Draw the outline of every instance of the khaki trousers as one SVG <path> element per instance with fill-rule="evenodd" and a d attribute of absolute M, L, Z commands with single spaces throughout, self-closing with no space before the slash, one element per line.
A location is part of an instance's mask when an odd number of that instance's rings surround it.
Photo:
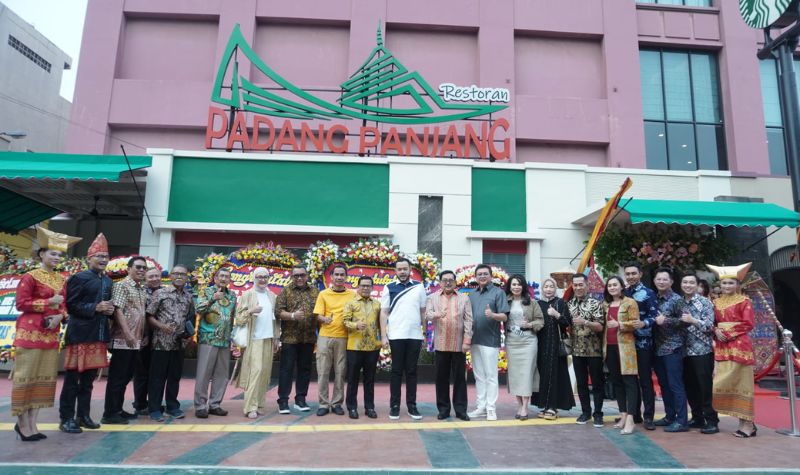
<path fill-rule="evenodd" d="M 244 357 L 247 361 L 247 365 L 243 365 L 243 369 L 246 367 L 248 371 L 248 375 L 242 375 L 246 380 L 243 411 L 245 415 L 253 411 L 263 410 L 265 406 L 265 398 L 271 376 L 271 372 L 273 360 L 273 338 L 251 340 L 245 350 Z"/>
<path fill-rule="evenodd" d="M 320 336 L 317 342 L 317 348 L 316 361 L 318 376 L 318 396 L 320 408 L 329 408 L 343 403 L 344 399 L 344 385 L 346 373 L 346 356 L 347 338 L 335 338 Z M 334 375 L 334 385 L 332 398 L 329 397 L 329 382 L 331 369 L 333 369 Z"/>
<path fill-rule="evenodd" d="M 219 407 L 223 399 L 228 382 L 231 353 L 229 347 L 217 347 L 205 344 L 198 344 L 196 380 L 194 395 L 194 410 L 200 410 Z M 209 398 L 209 381 L 211 385 L 211 392 Z"/>

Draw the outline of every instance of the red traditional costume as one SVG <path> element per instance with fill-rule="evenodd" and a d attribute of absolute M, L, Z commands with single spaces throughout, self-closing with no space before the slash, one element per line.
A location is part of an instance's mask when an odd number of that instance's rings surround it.
<path fill-rule="evenodd" d="M 61 273 L 38 268 L 23 275 L 16 291 L 16 308 L 23 313 L 17 317 L 14 344 L 16 352 L 12 392 L 12 416 L 18 416 L 30 409 L 52 407 L 54 402 L 57 372 L 60 326 L 49 330 L 45 318 L 56 315 L 66 316 L 65 300 L 66 296 L 65 280 Z M 38 240 L 41 248 L 63 251 L 80 239 L 38 228 Z M 59 305 L 50 305 L 48 300 L 58 294 L 64 298 Z"/>
<path fill-rule="evenodd" d="M 715 338 L 714 349 L 716 364 L 713 392 L 713 405 L 716 410 L 743 420 L 752 421 L 754 417 L 754 378 L 753 367 L 755 363 L 753 348 L 749 333 L 754 327 L 754 313 L 750 299 L 744 295 L 738 294 L 722 295 L 714 301 L 715 311 L 715 327 L 724 335 L 725 341 Z M 721 267 L 708 266 L 722 279 L 735 279 L 742 282 L 750 266 L 750 263 L 736 267 Z"/>

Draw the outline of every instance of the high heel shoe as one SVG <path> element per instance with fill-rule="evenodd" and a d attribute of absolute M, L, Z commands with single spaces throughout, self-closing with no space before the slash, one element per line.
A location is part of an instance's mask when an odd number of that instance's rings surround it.
<path fill-rule="evenodd" d="M 30 441 L 37 441 L 41 439 L 35 436 L 35 434 L 30 436 L 24 436 L 19 428 L 18 424 L 15 424 L 14 429 L 17 434 L 18 439 L 20 439 L 25 442 Z"/>
<path fill-rule="evenodd" d="M 754 423 L 753 426 L 753 430 L 749 434 L 741 430 L 737 430 L 733 435 L 738 438 L 749 438 L 756 437 L 757 435 L 757 427 Z"/>

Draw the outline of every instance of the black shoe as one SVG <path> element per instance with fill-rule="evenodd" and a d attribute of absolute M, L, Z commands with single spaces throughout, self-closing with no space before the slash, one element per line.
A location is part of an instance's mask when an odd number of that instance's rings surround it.
<path fill-rule="evenodd" d="M 634 423 L 636 424 L 640 424 L 644 422 L 643 418 L 640 416 L 634 416 Z"/>
<path fill-rule="evenodd" d="M 310 407 L 307 404 L 305 400 L 296 400 L 294 407 L 297 410 L 302 412 L 306 412 L 310 411 Z"/>
<path fill-rule="evenodd" d="M 359 415 L 357 409 L 349 409 L 348 411 L 348 415 L 350 419 L 358 419 L 359 417 Z"/>
<path fill-rule="evenodd" d="M 279 408 L 278 412 L 281 414 L 290 414 L 291 412 L 289 406 L 287 402 L 284 401 L 279 403 Z"/>
<path fill-rule="evenodd" d="M 125 425 L 129 424 L 129 420 L 125 418 L 118 414 L 108 417 L 101 417 L 101 424 L 118 425 Z"/>
<path fill-rule="evenodd" d="M 78 423 L 75 419 L 63 419 L 59 426 L 59 430 L 63 432 L 73 434 L 82 433 L 82 430 Z"/>
<path fill-rule="evenodd" d="M 320 407 L 317 411 L 317 416 L 323 416 L 327 415 L 330 411 L 330 409 L 325 407 Z"/>
<path fill-rule="evenodd" d="M 14 429 L 17 434 L 17 438 L 25 442 L 30 441 L 37 441 L 42 439 L 37 435 L 39 434 L 33 434 L 30 436 L 24 436 L 19 428 L 18 424 L 15 424 Z"/>
<path fill-rule="evenodd" d="M 394 406 L 390 408 L 389 419 L 394 420 L 398 420 L 400 416 L 399 417 L 400 411 L 399 406 Z"/>
<path fill-rule="evenodd" d="M 588 414 L 584 414 L 582 413 L 576 420 L 576 424 L 583 425 L 587 423 L 591 418 L 592 417 Z"/>
<path fill-rule="evenodd" d="M 139 409 L 135 409 L 135 414 L 136 412 L 137 416 L 149 416 L 150 412 L 149 413 L 149 409 L 146 405 L 144 408 Z"/>
<path fill-rule="evenodd" d="M 679 422 L 674 422 L 668 426 L 664 428 L 664 432 L 673 433 L 684 432 L 688 432 L 689 428 L 688 427 L 678 423 Z"/>
<path fill-rule="evenodd" d="M 644 419 L 643 424 L 644 428 L 647 430 L 655 430 L 656 427 L 652 419 Z"/>
<path fill-rule="evenodd" d="M 335 414 L 340 416 L 345 414 L 345 412 L 341 405 L 338 404 L 334 406 L 333 405 L 332 412 Z"/>
<path fill-rule="evenodd" d="M 457 418 L 463 421 L 470 421 L 470 417 L 465 413 L 456 413 L 456 418 Z"/>
<path fill-rule="evenodd" d="M 46 439 L 47 437 L 45 434 L 41 433 L 37 433 L 33 435 L 33 437 L 37 437 L 39 440 Z"/>
<path fill-rule="evenodd" d="M 658 420 L 654 421 L 654 426 L 659 427 L 666 427 L 672 424 L 675 421 L 670 421 L 665 417 Z"/>
<path fill-rule="evenodd" d="M 449 418 L 449 414 L 442 413 L 438 413 L 437 415 L 437 419 L 440 420 L 444 420 Z"/>
<path fill-rule="evenodd" d="M 705 427 L 706 427 L 706 422 L 702 419 L 698 419 L 692 418 L 688 423 L 688 427 L 696 429 L 701 429 Z"/>
<path fill-rule="evenodd" d="M 221 416 L 226 416 L 228 415 L 228 411 L 220 407 L 214 407 L 216 408 L 211 408 L 208 410 L 208 414 L 212 415 Z"/>
<path fill-rule="evenodd" d="M 197 418 L 206 419 L 207 419 L 209 414 L 208 411 L 209 410 L 201 409 L 195 411 L 195 415 Z"/>
<path fill-rule="evenodd" d="M 709 423 L 699 431 L 703 434 L 715 434 L 719 432 L 718 424 L 714 423 Z"/>
<path fill-rule="evenodd" d="M 132 420 L 133 419 L 138 419 L 138 414 L 136 413 L 130 413 L 123 410 L 118 414 L 122 417 L 126 419 Z"/>
<path fill-rule="evenodd" d="M 366 415 L 368 418 L 375 419 L 378 417 L 376 411 L 373 409 L 367 409 L 366 411 Z"/>
<path fill-rule="evenodd" d="M 604 426 L 603 415 L 598 414 L 593 416 L 593 427 L 600 428 Z"/>
<path fill-rule="evenodd" d="M 407 414 L 414 420 L 420 420 L 423 418 L 422 416 L 419 412 L 416 406 L 417 405 L 409 405 L 407 409 Z"/>
<path fill-rule="evenodd" d="M 79 426 L 85 428 L 95 430 L 93 429 L 98 429 L 102 426 L 95 422 L 88 416 L 78 418 L 78 422 Z M 127 421 L 123 423 L 127 424 Z"/>

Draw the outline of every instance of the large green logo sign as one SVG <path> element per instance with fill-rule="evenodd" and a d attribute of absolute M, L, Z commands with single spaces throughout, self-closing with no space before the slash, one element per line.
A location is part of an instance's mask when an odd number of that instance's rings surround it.
<path fill-rule="evenodd" d="M 410 71 L 384 46 L 381 29 L 377 30 L 376 45 L 361 66 L 338 87 L 339 98 L 333 103 L 293 84 L 267 65 L 254 51 L 236 24 L 228 41 L 214 82 L 211 100 L 220 106 L 210 106 L 206 136 L 206 148 L 214 148 L 215 141 L 225 140 L 225 150 L 287 151 L 443 157 L 505 159 L 509 158 L 510 138 L 497 136 L 510 129 L 508 119 L 493 117 L 493 114 L 507 108 L 510 94 L 506 88 L 485 88 L 474 85 L 439 84 L 437 92 L 417 71 Z M 246 74 L 240 73 L 239 60 L 242 56 L 267 78 L 268 84 L 255 85 Z M 342 125 L 353 118 L 359 121 L 358 129 Z M 283 119 L 282 124 L 273 122 L 274 118 Z M 402 129 L 389 124 L 404 125 Z M 457 125 L 453 122 L 470 120 Z"/>
<path fill-rule="evenodd" d="M 775 24 L 787 10 L 794 0 L 739 0 L 739 7 L 741 15 L 747 25 L 753 28 L 763 29 Z"/>
<path fill-rule="evenodd" d="M 337 103 L 332 103 L 317 97 L 297 87 L 268 66 L 251 48 L 236 25 L 227 44 L 215 81 L 211 101 L 241 110 L 277 117 L 309 120 L 314 119 L 349 118 L 388 123 L 407 124 L 440 123 L 490 114 L 506 108 L 505 104 L 473 105 L 446 103 L 418 72 L 409 70 L 384 46 L 380 29 L 377 33 L 377 43 L 367 59 L 350 78 L 340 84 L 341 92 Z M 238 71 L 237 53 L 241 53 L 262 73 L 287 93 L 281 95 L 255 85 Z M 390 99 L 402 95 L 411 96 L 417 107 L 407 108 L 392 108 Z M 495 89 L 484 89 L 476 88 L 473 97 L 503 95 Z M 231 70 L 231 86 L 223 86 L 225 76 Z"/>

